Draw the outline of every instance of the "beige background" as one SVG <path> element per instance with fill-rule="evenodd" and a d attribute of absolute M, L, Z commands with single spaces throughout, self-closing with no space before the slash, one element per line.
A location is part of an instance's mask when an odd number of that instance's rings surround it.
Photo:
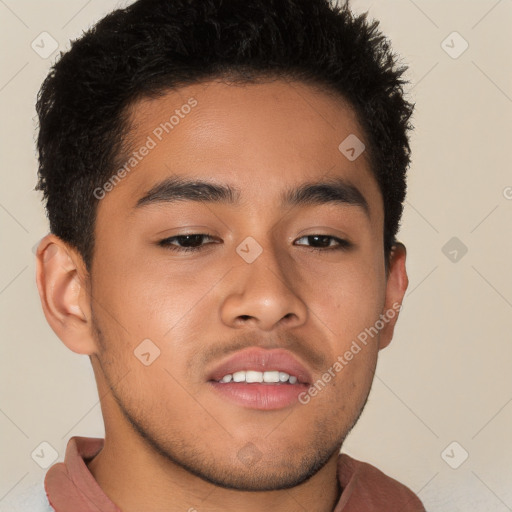
<path fill-rule="evenodd" d="M 416 102 L 413 162 L 409 175 L 409 190 L 400 238 L 408 248 L 409 287 L 395 338 L 382 354 L 366 411 L 344 446 L 346 453 L 372 463 L 417 491 L 429 511 L 472 512 L 512 510 L 512 337 L 511 333 L 512 293 L 512 175 L 510 164 L 512 106 L 511 51 L 512 0 L 455 1 L 399 0 L 353 0 L 354 11 L 366 11 L 377 19 L 410 70 L 408 76 L 412 81 L 411 99 Z M 55 448 L 61 461 L 70 435 L 104 436 L 97 394 L 89 359 L 68 351 L 45 322 L 35 284 L 34 245 L 49 230 L 39 195 L 33 191 L 36 177 L 34 138 L 36 93 L 56 53 L 44 60 L 31 47 L 31 42 L 45 30 L 64 48 L 89 25 L 123 2 L 92 0 L 24 1 L 0 0 L 1 73 L 0 78 L 1 143 L 0 234 L 1 381 L 0 412 L 1 445 L 0 509 L 17 490 L 43 478 L 45 472 L 30 456 L 43 440 Z M 451 58 L 441 43 L 455 30 L 470 46 L 457 58 Z M 469 250 L 454 263 L 442 250 L 453 236 Z M 461 49 L 462 40 L 452 36 L 447 41 L 452 53 Z M 458 469 L 451 469 L 442 456 L 454 466 L 461 461 L 464 449 L 470 456 Z"/>

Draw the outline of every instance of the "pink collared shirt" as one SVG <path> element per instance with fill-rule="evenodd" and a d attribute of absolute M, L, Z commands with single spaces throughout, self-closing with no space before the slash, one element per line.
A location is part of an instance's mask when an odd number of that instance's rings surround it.
<path fill-rule="evenodd" d="M 64 462 L 53 465 L 46 473 L 44 485 L 48 501 L 56 512 L 122 512 L 107 496 L 100 487 L 86 465 L 103 448 L 104 439 L 74 436 L 68 441 Z M 338 475 L 343 492 L 333 512 L 425 512 L 425 509 L 417 496 L 407 487 L 386 475 L 372 465 L 356 460 L 345 454 L 340 454 L 338 461 Z"/>

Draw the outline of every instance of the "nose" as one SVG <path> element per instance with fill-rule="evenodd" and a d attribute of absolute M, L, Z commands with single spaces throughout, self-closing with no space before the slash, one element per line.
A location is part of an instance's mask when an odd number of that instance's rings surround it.
<path fill-rule="evenodd" d="M 274 250 L 266 247 L 258 258 L 250 264 L 244 261 L 229 273 L 229 288 L 221 306 L 221 318 L 224 324 L 234 328 L 240 328 L 251 324 L 261 330 L 270 331 L 279 326 L 289 328 L 297 327 L 307 322 L 308 308 L 304 302 L 298 294 L 297 289 L 299 284 L 294 276 L 293 267 L 284 254 L 277 257 Z"/>

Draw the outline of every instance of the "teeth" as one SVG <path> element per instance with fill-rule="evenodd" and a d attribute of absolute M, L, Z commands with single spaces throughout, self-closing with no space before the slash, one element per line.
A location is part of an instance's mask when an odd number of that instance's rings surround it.
<path fill-rule="evenodd" d="M 279 372 L 279 379 L 281 382 L 285 382 L 289 379 L 289 375 L 287 373 L 283 372 Z"/>
<path fill-rule="evenodd" d="M 261 383 L 263 382 L 268 383 L 286 383 L 295 384 L 298 380 L 296 376 L 292 376 L 285 372 L 279 371 L 268 371 L 262 372 L 249 370 L 251 371 L 240 371 L 225 375 L 219 382 L 224 383 L 232 382 Z"/>
<path fill-rule="evenodd" d="M 238 371 L 240 372 L 235 372 L 233 375 L 233 381 L 236 382 L 245 382 L 246 378 L 246 372 L 244 371 Z"/>
<path fill-rule="evenodd" d="M 263 382 L 263 374 L 262 372 L 254 371 L 247 371 L 245 377 L 245 381 L 248 383 L 259 382 L 259 383 Z"/>
<path fill-rule="evenodd" d="M 277 371 L 267 371 L 263 373 L 263 381 L 269 383 L 275 383 L 279 382 L 279 372 Z"/>

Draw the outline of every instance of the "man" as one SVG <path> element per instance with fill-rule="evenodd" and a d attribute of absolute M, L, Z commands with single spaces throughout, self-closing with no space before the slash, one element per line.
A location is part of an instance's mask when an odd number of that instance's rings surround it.
<path fill-rule="evenodd" d="M 413 106 L 404 99 L 402 74 L 386 40 L 365 16 L 354 16 L 347 5 L 336 7 L 324 0 L 221 1 L 217 0 L 140 0 L 125 9 L 114 11 L 81 37 L 55 65 L 43 85 L 38 99 L 40 168 L 37 189 L 43 191 L 52 232 L 41 241 L 37 253 L 37 282 L 45 317 L 68 349 L 91 358 L 105 423 L 105 439 L 74 437 L 69 440 L 64 462 L 49 468 L 44 483 L 48 502 L 56 512 L 118 511 L 122 512 L 264 510 L 323 512 L 420 511 L 425 508 L 409 489 L 372 466 L 340 453 L 343 441 L 360 416 L 370 390 L 379 351 L 390 343 L 406 288 L 405 247 L 396 240 L 405 192 L 405 173 L 410 161 L 408 135 Z"/>

